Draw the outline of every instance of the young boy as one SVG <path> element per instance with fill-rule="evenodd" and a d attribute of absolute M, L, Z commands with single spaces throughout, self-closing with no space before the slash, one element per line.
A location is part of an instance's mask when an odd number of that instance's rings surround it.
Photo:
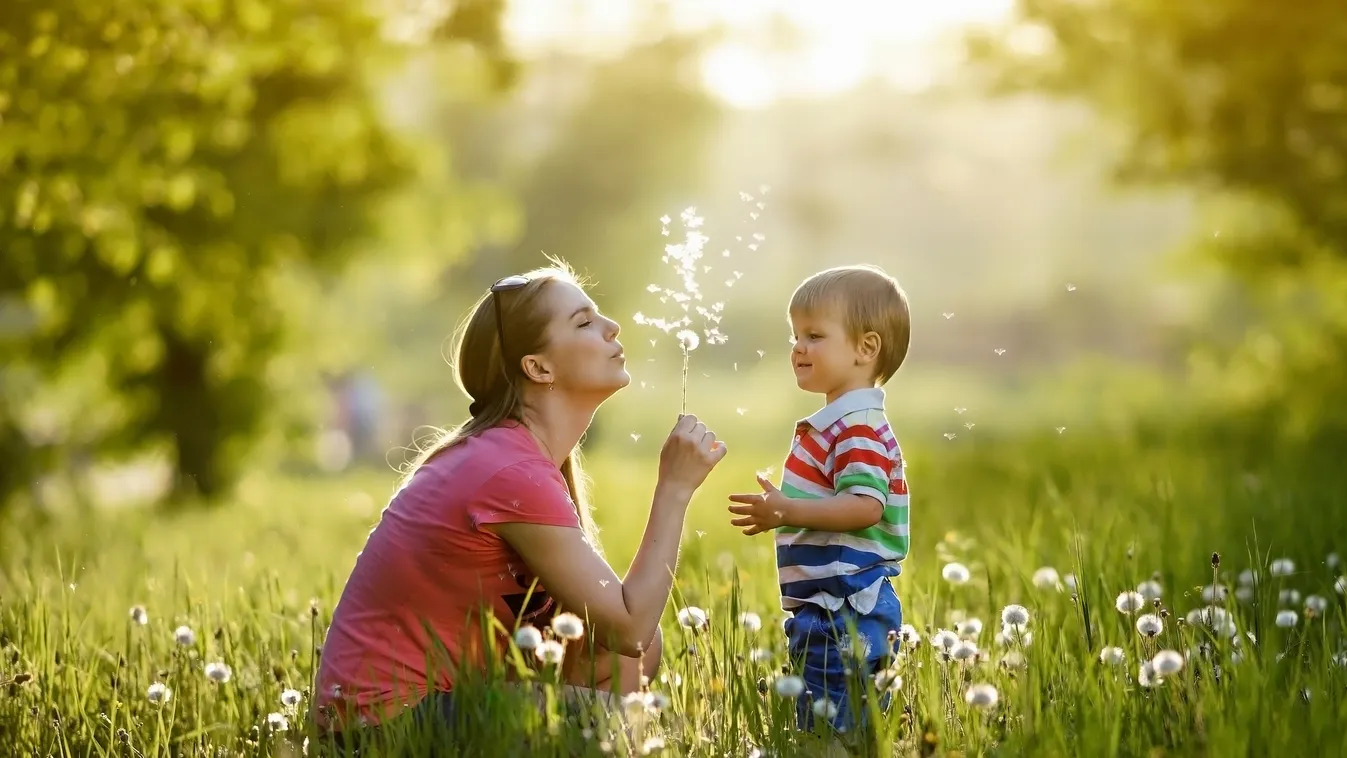
<path fill-rule="evenodd" d="M 843 732 L 865 721 L 865 704 L 853 700 L 862 677 L 872 676 L 886 664 L 893 650 L 890 634 L 902 626 L 901 604 L 891 583 L 909 549 L 909 501 L 901 450 L 885 416 L 883 386 L 903 363 L 910 344 L 910 317 L 906 295 L 894 279 L 872 265 L 829 269 L 809 277 L 795 290 L 788 311 L 793 334 L 792 366 L 799 388 L 825 396 L 825 406 L 798 423 L 779 489 L 759 474 L 760 494 L 730 495 L 733 523 L 749 535 L 775 529 L 782 608 L 791 614 L 785 625 L 791 660 L 803 660 L 802 674 L 810 697 L 801 697 L 796 716 L 801 728 L 812 729 L 815 714 Z"/>

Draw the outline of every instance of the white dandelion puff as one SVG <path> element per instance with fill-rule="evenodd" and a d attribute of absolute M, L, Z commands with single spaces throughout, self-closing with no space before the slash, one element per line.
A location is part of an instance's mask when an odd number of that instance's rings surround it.
<path fill-rule="evenodd" d="M 1331 553 L 1326 556 L 1325 563 L 1326 567 L 1330 569 L 1330 570 L 1335 569 L 1340 565 L 1341 561 L 1340 556 L 1336 553 Z"/>
<path fill-rule="evenodd" d="M 205 664 L 204 669 L 204 674 L 208 680 L 217 683 L 227 683 L 232 677 L 232 669 L 223 662 L 217 661 Z"/>
<path fill-rule="evenodd" d="M 567 640 L 578 640 L 584 635 L 584 625 L 581 619 L 573 613 L 566 612 L 559 614 L 553 618 L 551 625 L 552 630 L 561 638 Z"/>
<path fill-rule="evenodd" d="M 910 624 L 903 624 L 898 631 L 899 639 L 906 645 L 915 647 L 921 640 L 921 636 L 916 627 Z"/>
<path fill-rule="evenodd" d="M 138 625 L 146 625 L 148 622 L 148 614 L 146 608 L 140 605 L 134 605 L 129 612 L 129 616 L 132 622 Z"/>
<path fill-rule="evenodd" d="M 690 352 L 696 350 L 700 343 L 700 339 L 698 335 L 695 331 L 685 329 L 680 331 L 675 334 L 675 338 L 679 341 L 681 349 L 685 352 Z"/>
<path fill-rule="evenodd" d="M 955 626 L 956 632 L 961 636 L 970 638 L 974 638 L 980 635 L 983 629 L 983 623 L 980 619 L 974 618 L 970 618 L 959 622 Z"/>
<path fill-rule="evenodd" d="M 1341 576 L 1334 582 L 1334 588 L 1337 593 L 1342 594 L 1347 594 L 1347 576 Z"/>
<path fill-rule="evenodd" d="M 283 732 L 288 731 L 289 725 L 289 721 L 285 714 L 277 712 L 268 713 L 267 720 L 268 728 L 273 732 Z"/>
<path fill-rule="evenodd" d="M 965 693 L 965 700 L 968 705 L 979 708 L 988 709 L 995 707 L 999 700 L 999 694 L 995 686 L 989 683 L 980 683 L 970 686 Z"/>
<path fill-rule="evenodd" d="M 805 685 L 803 679 L 798 676 L 792 675 L 784 675 L 776 679 L 774 686 L 775 692 L 780 696 L 788 698 L 795 698 L 800 696 L 805 690 Z"/>
<path fill-rule="evenodd" d="M 153 682 L 147 689 L 147 698 L 151 704 L 160 705 L 169 701 L 172 697 L 172 690 L 161 682 Z"/>
<path fill-rule="evenodd" d="M 959 638 L 957 634 L 952 631 L 945 629 L 941 629 L 931 638 L 931 644 L 935 647 L 946 652 L 951 651 L 959 642 Z"/>
<path fill-rule="evenodd" d="M 1029 611 L 1023 606 L 1015 604 L 1011 604 L 1004 607 L 1001 615 L 1002 623 L 1006 625 L 1018 627 L 1028 624 L 1030 619 Z"/>
<path fill-rule="evenodd" d="M 1155 670 L 1153 662 L 1148 660 L 1142 664 L 1140 668 L 1137 681 L 1141 686 L 1149 688 L 1157 686 L 1162 682 L 1161 678 Z"/>
<path fill-rule="evenodd" d="M 708 622 L 708 617 L 706 611 L 696 606 L 689 606 L 679 610 L 677 614 L 677 619 L 679 624 L 684 627 L 695 631 L 699 631 L 705 628 Z"/>
<path fill-rule="evenodd" d="M 1003 654 L 999 661 L 1000 665 L 1008 669 L 1023 669 L 1026 665 L 1026 661 L 1024 656 L 1019 650 L 1010 650 Z"/>
<path fill-rule="evenodd" d="M 1137 632 L 1146 637 L 1154 637 L 1160 634 L 1163 630 L 1163 621 L 1160 616 L 1153 614 L 1145 614 L 1137 618 L 1136 625 Z"/>
<path fill-rule="evenodd" d="M 750 633 L 757 633 L 761 628 L 762 624 L 760 616 L 756 613 L 750 612 L 742 612 L 739 617 L 740 626 L 746 631 Z"/>
<path fill-rule="evenodd" d="M 1283 577 L 1292 575 L 1295 571 L 1295 567 L 1294 562 L 1290 559 L 1283 558 L 1272 561 L 1269 568 L 1270 574 L 1275 577 Z"/>
<path fill-rule="evenodd" d="M 1298 623 L 1299 617 L 1295 610 L 1281 610 L 1276 613 L 1275 622 L 1276 626 L 1283 628 L 1292 628 Z"/>
<path fill-rule="evenodd" d="M 302 700 L 302 695 L 297 689 L 288 688 L 283 691 L 280 696 L 280 701 L 282 705 L 288 708 L 296 708 Z"/>
<path fill-rule="evenodd" d="M 950 656 L 956 660 L 963 661 L 967 661 L 977 656 L 979 651 L 975 643 L 967 640 L 961 640 L 954 645 L 950 651 Z"/>
<path fill-rule="evenodd" d="M 954 585 L 960 585 L 968 582 L 971 578 L 971 574 L 969 570 L 963 563 L 952 562 L 946 564 L 942 569 L 942 576 L 944 580 Z"/>
<path fill-rule="evenodd" d="M 1035 571 L 1031 579 L 1033 585 L 1039 589 L 1053 589 L 1060 587 L 1060 577 L 1056 569 L 1052 567 L 1041 567 Z"/>
<path fill-rule="evenodd" d="M 827 720 L 831 720 L 836 717 L 839 711 L 838 707 L 833 701 L 825 697 L 815 701 L 812 708 L 814 715 L 819 718 Z"/>
<path fill-rule="evenodd" d="M 876 689 L 882 692 L 891 692 L 901 689 L 903 680 L 899 672 L 893 668 L 885 668 L 875 674 L 874 679 Z"/>
<path fill-rule="evenodd" d="M 1069 573 L 1062 576 L 1063 583 L 1068 589 L 1073 591 L 1078 589 L 1078 579 L 1075 574 Z"/>
<path fill-rule="evenodd" d="M 1118 612 L 1130 615 L 1142 609 L 1146 603 L 1145 598 L 1140 592 L 1130 591 L 1126 591 L 1119 594 L 1115 601 L 1115 607 Z"/>
<path fill-rule="evenodd" d="M 1136 592 L 1142 596 L 1146 601 L 1152 601 L 1161 599 L 1163 592 L 1163 587 L 1158 581 L 1148 580 L 1140 583 L 1137 587 Z"/>
<path fill-rule="evenodd" d="M 195 632 L 189 627 L 185 625 L 181 625 L 174 630 L 174 639 L 179 645 L 186 646 L 190 646 L 194 644 L 196 640 Z"/>
<path fill-rule="evenodd" d="M 1300 604 L 1301 598 L 1301 593 L 1297 590 L 1289 588 L 1280 591 L 1278 598 L 1279 604 L 1284 605 L 1296 605 Z"/>
<path fill-rule="evenodd" d="M 1237 586 L 1251 587 L 1257 584 L 1260 577 L 1259 572 L 1253 569 L 1244 569 L 1237 577 Z"/>
<path fill-rule="evenodd" d="M 562 644 L 554 640 L 548 640 L 539 644 L 535 651 L 535 655 L 539 660 L 545 664 L 552 665 L 560 664 L 564 656 L 564 648 Z"/>
<path fill-rule="evenodd" d="M 535 650 L 543 641 L 541 632 L 536 628 L 530 625 L 519 627 L 514 636 L 515 645 L 522 650 Z"/>
<path fill-rule="evenodd" d="M 1323 614 L 1327 608 L 1328 603 L 1326 598 L 1318 595 L 1312 595 L 1305 598 L 1304 605 L 1307 611 L 1317 614 Z"/>
<path fill-rule="evenodd" d="M 1173 650 L 1162 650 L 1153 657 L 1151 664 L 1155 672 L 1162 677 L 1173 675 L 1182 669 L 1184 664 L 1184 656 Z"/>
<path fill-rule="evenodd" d="M 1220 603 L 1225 601 L 1229 593 L 1228 588 L 1222 584 L 1205 585 L 1201 592 L 1201 596 L 1204 602 L 1209 603 Z"/>
<path fill-rule="evenodd" d="M 1101 662 L 1108 665 L 1117 666 L 1122 665 L 1126 659 L 1125 651 L 1121 647 L 1113 646 L 1108 646 L 1101 650 L 1099 658 Z"/>

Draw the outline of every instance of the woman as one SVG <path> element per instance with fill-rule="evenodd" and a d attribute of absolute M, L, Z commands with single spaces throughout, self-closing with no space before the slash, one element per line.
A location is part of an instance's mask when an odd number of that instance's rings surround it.
<path fill-rule="evenodd" d="M 419 703 L 419 713 L 439 713 L 460 674 L 487 669 L 490 652 L 484 621 L 488 613 L 500 623 L 497 645 L 516 627 L 531 624 L 542 630 L 560 608 L 587 619 L 588 644 L 569 644 L 565 670 L 572 682 L 619 694 L 636 690 L 642 675 L 652 676 L 660 658 L 658 623 L 668 598 L 690 497 L 727 450 L 693 415 L 680 416 L 663 447 L 645 535 L 625 580 L 618 577 L 595 548 L 576 447 L 599 405 L 630 382 L 616 323 L 601 314 L 570 270 L 559 265 L 498 281 L 478 302 L 458 336 L 456 368 L 459 385 L 471 399 L 470 417 L 460 428 L 443 434 L 417 461 L 367 540 L 335 610 L 316 680 L 315 717 L 320 727 L 337 733 L 354 722 L 378 724 Z M 575 660 L 587 648 L 597 652 L 590 661 Z"/>

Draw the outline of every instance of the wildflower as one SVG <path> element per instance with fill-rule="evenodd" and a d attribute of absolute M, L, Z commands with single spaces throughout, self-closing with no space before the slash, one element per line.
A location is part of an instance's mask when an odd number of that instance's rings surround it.
<path fill-rule="evenodd" d="M 522 650 L 535 650 L 542 642 L 542 636 L 540 631 L 535 627 L 528 625 L 519 628 L 516 632 L 514 638 L 516 646 Z"/>
<path fill-rule="evenodd" d="M 181 625 L 175 629 L 174 634 L 175 641 L 182 646 L 190 646 L 194 644 L 196 640 L 196 636 L 193 630 L 189 627 L 185 625 Z"/>
<path fill-rule="evenodd" d="M 154 682 L 147 688 L 147 697 L 150 703 L 158 705 L 168 702 L 172 697 L 172 690 L 164 684 L 160 682 Z"/>
<path fill-rule="evenodd" d="M 1279 603 L 1285 605 L 1298 605 L 1301 600 L 1301 593 L 1296 589 L 1284 589 L 1279 592 Z"/>
<path fill-rule="evenodd" d="M 560 643 L 553 640 L 547 640 L 539 644 L 535 651 L 536 657 L 545 664 L 553 665 L 561 663 L 564 656 L 564 648 Z"/>
<path fill-rule="evenodd" d="M 695 350 L 699 345 L 699 335 L 694 331 L 686 329 L 678 331 L 675 336 L 679 342 L 681 349 L 685 352 L 690 352 Z"/>
<path fill-rule="evenodd" d="M 1184 657 L 1174 650 L 1162 650 L 1154 656 L 1151 662 L 1153 668 L 1156 673 L 1161 676 L 1168 676 L 1176 673 L 1181 670 L 1184 664 Z"/>
<path fill-rule="evenodd" d="M 916 628 L 910 624 L 903 624 L 898 631 L 898 637 L 903 643 L 914 647 L 920 642 L 921 638 L 920 634 Z"/>
<path fill-rule="evenodd" d="M 1002 612 L 1002 620 L 1003 624 L 1013 626 L 1021 626 L 1026 625 L 1029 621 L 1030 615 L 1027 609 L 1020 605 L 1016 605 L 1012 604 L 1005 607 Z"/>
<path fill-rule="evenodd" d="M 751 612 L 745 612 L 740 614 L 739 619 L 739 623 L 743 629 L 752 634 L 756 633 L 761 629 L 762 623 L 759 615 Z"/>
<path fill-rule="evenodd" d="M 995 707 L 999 699 L 999 693 L 993 685 L 988 683 L 979 683 L 969 687 L 965 693 L 965 700 L 968 705 L 984 709 L 989 709 Z"/>
<path fill-rule="evenodd" d="M 1201 593 L 1204 602 L 1211 603 L 1217 603 L 1224 602 L 1228 595 L 1228 589 L 1225 585 L 1219 584 L 1208 585 L 1203 587 Z"/>
<path fill-rule="evenodd" d="M 1324 597 L 1316 595 L 1312 595 L 1305 598 L 1304 604 L 1307 611 L 1316 614 L 1321 614 L 1327 609 L 1327 601 Z"/>
<path fill-rule="evenodd" d="M 1145 604 L 1145 598 L 1140 592 L 1126 591 L 1118 595 L 1115 604 L 1116 609 L 1121 613 L 1128 614 L 1134 613 L 1142 609 Z"/>
<path fill-rule="evenodd" d="M 1295 568 L 1292 560 L 1286 558 L 1283 558 L 1272 561 L 1269 568 L 1271 576 L 1280 577 L 1288 576 L 1294 573 Z"/>
<path fill-rule="evenodd" d="M 942 577 L 951 584 L 956 585 L 961 585 L 966 583 L 971 579 L 971 574 L 969 570 L 965 565 L 955 562 L 951 562 L 946 564 L 942 569 Z"/>
<path fill-rule="evenodd" d="M 277 712 L 268 713 L 267 720 L 267 725 L 270 730 L 274 732 L 283 732 L 288 730 L 289 726 L 289 721 L 285 714 Z"/>
<path fill-rule="evenodd" d="M 703 609 L 693 606 L 688 606 L 678 611 L 677 618 L 679 624 L 694 631 L 699 631 L 703 629 L 707 626 L 708 620 L 707 614 Z"/>
<path fill-rule="evenodd" d="M 1154 637 L 1160 634 L 1163 630 L 1163 621 L 1158 615 L 1152 614 L 1145 614 L 1137 618 L 1136 627 L 1137 631 L 1144 636 L 1149 637 Z"/>
<path fill-rule="evenodd" d="M 1146 661 L 1141 666 L 1138 677 L 1138 682 L 1141 686 L 1149 688 L 1161 684 L 1161 679 L 1155 670 L 1154 665 L 1152 661 Z"/>
<path fill-rule="evenodd" d="M 211 681 L 217 683 L 227 683 L 232 677 L 232 669 L 226 664 L 218 661 L 205 664 L 204 675 Z"/>
<path fill-rule="evenodd" d="M 1297 613 L 1292 610 L 1281 610 L 1276 614 L 1275 621 L 1276 626 L 1283 628 L 1290 628 L 1295 626 L 1299 619 Z"/>
<path fill-rule="evenodd" d="M 1125 652 L 1122 647 L 1111 646 L 1102 648 L 1099 658 L 1102 663 L 1116 666 L 1125 663 Z"/>
<path fill-rule="evenodd" d="M 825 697 L 814 702 L 813 709 L 815 716 L 826 720 L 831 720 L 838 714 L 839 710 L 836 704 L 829 699 Z"/>
<path fill-rule="evenodd" d="M 1157 581 L 1149 580 L 1140 583 L 1137 587 L 1136 592 L 1143 598 L 1148 601 L 1152 601 L 1160 599 L 1163 593 L 1162 585 Z"/>
<path fill-rule="evenodd" d="M 784 675 L 776 679 L 774 686 L 776 693 L 780 696 L 790 698 L 798 697 L 804 692 L 805 688 L 803 679 L 798 676 L 792 675 Z"/>
<path fill-rule="evenodd" d="M 957 643 L 950 651 L 950 655 L 955 659 L 961 661 L 966 661 L 973 658 L 978 655 L 978 650 L 976 646 L 973 642 L 964 640 Z"/>
<path fill-rule="evenodd" d="M 141 605 L 135 605 L 130 609 L 129 614 L 131 621 L 138 625 L 146 625 L 148 621 L 148 616 L 146 608 Z"/>
<path fill-rule="evenodd" d="M 875 686 L 880 691 L 895 691 L 901 688 L 903 681 L 898 671 L 893 668 L 885 668 L 878 672 L 874 677 Z"/>
<path fill-rule="evenodd" d="M 931 641 L 933 646 L 946 652 L 950 652 L 959 641 L 958 635 L 951 631 L 944 629 L 940 629 L 933 637 Z"/>
<path fill-rule="evenodd" d="M 582 637 L 584 633 L 584 625 L 580 618 L 574 614 L 566 612 L 557 615 L 552 619 L 551 628 L 560 638 L 568 640 L 576 640 Z"/>
<path fill-rule="evenodd" d="M 301 693 L 297 690 L 288 688 L 281 693 L 280 702 L 285 706 L 292 709 L 298 706 L 302 698 Z"/>
<path fill-rule="evenodd" d="M 1060 578 L 1058 573 L 1053 567 L 1042 567 L 1035 571 L 1031 580 L 1034 586 L 1039 589 L 1052 589 L 1060 586 Z"/>
<path fill-rule="evenodd" d="M 972 638 L 979 636 L 983 628 L 983 623 L 980 619 L 974 618 L 970 618 L 959 622 L 955 625 L 956 631 L 959 635 Z"/>

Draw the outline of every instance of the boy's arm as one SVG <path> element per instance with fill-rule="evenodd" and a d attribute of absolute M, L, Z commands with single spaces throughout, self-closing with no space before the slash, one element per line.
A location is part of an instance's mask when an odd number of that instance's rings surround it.
<path fill-rule="evenodd" d="M 893 460 L 882 437 L 873 423 L 858 422 L 847 427 L 834 441 L 833 470 L 834 496 L 815 500 L 791 500 L 782 517 L 788 526 L 824 531 L 845 532 L 867 528 L 881 522 L 889 491 L 889 481 L 893 465 Z"/>

